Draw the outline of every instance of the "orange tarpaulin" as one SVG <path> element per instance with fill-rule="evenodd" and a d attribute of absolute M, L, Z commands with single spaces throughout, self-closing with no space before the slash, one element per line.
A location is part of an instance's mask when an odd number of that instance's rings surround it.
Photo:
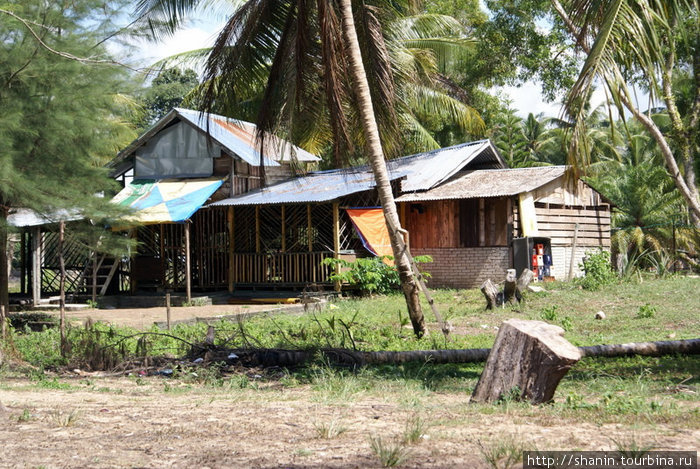
<path fill-rule="evenodd" d="M 382 209 L 378 208 L 372 208 L 370 209 L 348 209 L 346 210 L 365 247 L 376 256 L 393 256 L 390 240 Z M 393 265 L 393 261 L 389 261 L 385 259 L 386 264 Z"/>

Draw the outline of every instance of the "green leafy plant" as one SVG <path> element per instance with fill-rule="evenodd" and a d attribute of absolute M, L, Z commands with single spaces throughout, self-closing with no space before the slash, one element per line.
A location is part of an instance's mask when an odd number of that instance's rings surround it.
<path fill-rule="evenodd" d="M 613 283 L 617 277 L 613 271 L 611 265 L 609 252 L 604 250 L 588 251 L 584 257 L 583 262 L 580 266 L 584 271 L 585 275 L 580 281 L 581 286 L 585 289 L 590 290 L 598 290 L 601 286 Z"/>
<path fill-rule="evenodd" d="M 540 316 L 542 320 L 550 322 L 554 322 L 558 321 L 558 305 L 552 305 L 541 309 Z"/>
<path fill-rule="evenodd" d="M 646 304 L 639 307 L 638 310 L 636 317 L 640 319 L 647 318 L 652 318 L 655 316 L 656 312 L 656 307 L 653 306 L 648 303 L 646 303 Z"/>
<path fill-rule="evenodd" d="M 330 281 L 345 283 L 359 288 L 360 291 L 365 294 L 371 294 L 376 293 L 385 294 L 398 289 L 400 285 L 398 273 L 395 267 L 386 264 L 383 259 L 392 259 L 391 255 L 381 257 L 363 258 L 359 258 L 352 262 L 342 259 L 328 258 L 323 261 L 323 265 L 329 266 L 335 271 L 330 277 Z M 432 262 L 431 256 L 418 256 L 413 259 L 418 263 Z M 430 278 L 429 273 L 423 273 L 423 278 Z"/>

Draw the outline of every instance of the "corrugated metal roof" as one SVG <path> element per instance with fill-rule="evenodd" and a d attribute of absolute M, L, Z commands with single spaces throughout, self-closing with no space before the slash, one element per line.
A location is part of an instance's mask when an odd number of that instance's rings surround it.
<path fill-rule="evenodd" d="M 15 227 L 29 227 L 57 223 L 61 221 L 69 222 L 79 220 L 85 218 L 76 210 L 59 210 L 49 214 L 42 215 L 30 209 L 17 209 L 8 216 L 8 224 Z"/>
<path fill-rule="evenodd" d="M 532 191 L 564 175 L 566 166 L 550 166 L 548 167 L 540 167 L 509 169 L 499 169 L 471 171 L 430 190 L 405 194 L 397 198 L 397 202 L 414 202 L 440 200 L 506 196 L 511 196 Z"/>
<path fill-rule="evenodd" d="M 273 185 L 231 198 L 225 199 L 211 204 L 208 206 L 233 206 L 305 203 L 324 202 L 334 200 L 347 195 L 370 190 L 376 186 L 373 174 L 368 171 L 335 170 L 330 171 L 311 173 L 305 176 L 278 183 Z M 394 172 L 390 175 L 391 181 L 402 177 L 402 173 Z"/>
<path fill-rule="evenodd" d="M 409 192 L 430 189 L 445 181 L 471 163 L 482 163 L 492 167 L 506 167 L 505 163 L 489 140 L 481 140 L 395 159 L 388 162 L 389 169 L 407 173 L 406 179 L 402 181 L 401 188 L 403 192 Z"/>
<path fill-rule="evenodd" d="M 255 144 L 255 138 L 256 126 L 251 123 L 236 120 L 213 114 L 202 114 L 198 111 L 180 108 L 175 108 L 122 151 L 107 166 L 111 168 L 115 168 L 115 172 L 124 171 L 122 163 L 140 147 L 173 121 L 178 118 L 188 122 L 209 135 L 229 153 L 238 155 L 242 159 L 253 166 L 260 166 L 260 156 Z M 268 166 L 279 166 L 279 162 L 288 162 L 294 159 L 301 162 L 318 162 L 320 158 L 273 135 L 265 139 L 265 150 L 266 156 L 264 164 Z"/>
<path fill-rule="evenodd" d="M 310 173 L 306 176 L 272 185 L 264 189 L 215 202 L 213 206 L 297 203 L 320 202 L 332 200 L 351 194 L 372 189 L 375 185 L 373 174 L 368 166 L 364 165 L 350 169 L 325 171 Z M 447 179 L 468 164 L 502 167 L 506 165 L 489 140 L 483 140 L 390 160 L 387 164 L 391 180 L 405 178 L 402 182 L 402 190 L 418 190 L 433 187 Z"/>
<path fill-rule="evenodd" d="M 260 162 L 260 155 L 256 148 L 256 125 L 247 122 L 231 119 L 214 114 L 207 114 L 203 115 L 198 111 L 179 108 L 175 108 L 176 112 L 183 118 L 196 126 L 203 131 L 208 132 L 211 137 L 223 146 L 234 153 L 253 166 L 258 166 Z M 320 158 L 273 135 L 267 134 L 264 141 L 266 159 L 265 166 L 278 166 L 278 162 L 289 162 L 295 159 L 301 162 L 317 162 Z"/>

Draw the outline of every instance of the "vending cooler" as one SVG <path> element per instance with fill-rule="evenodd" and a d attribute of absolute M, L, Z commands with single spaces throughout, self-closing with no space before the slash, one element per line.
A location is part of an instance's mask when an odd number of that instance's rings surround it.
<path fill-rule="evenodd" d="M 552 259 L 551 242 L 551 238 L 541 237 L 524 237 L 513 239 L 512 243 L 513 255 L 513 266 L 516 270 L 516 275 L 519 276 L 526 267 L 535 273 L 535 278 L 541 280 L 552 278 L 552 267 L 553 263 Z"/>

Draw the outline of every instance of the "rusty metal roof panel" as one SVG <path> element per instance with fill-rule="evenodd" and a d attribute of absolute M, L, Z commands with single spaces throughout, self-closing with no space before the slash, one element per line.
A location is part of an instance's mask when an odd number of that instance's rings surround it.
<path fill-rule="evenodd" d="M 260 155 L 257 150 L 256 137 L 256 128 L 254 124 L 213 114 L 203 114 L 198 111 L 181 108 L 175 108 L 122 151 L 107 166 L 111 168 L 116 168 L 139 148 L 174 121 L 181 120 L 186 121 L 208 135 L 219 144 L 230 154 L 235 154 L 252 166 L 260 166 Z M 282 163 L 294 160 L 301 162 L 318 162 L 320 158 L 269 133 L 265 139 L 265 151 L 266 157 L 263 163 L 267 166 L 278 166 Z"/>
<path fill-rule="evenodd" d="M 432 189 L 425 191 L 418 191 L 405 194 L 397 198 L 397 202 L 412 202 L 490 197 L 512 196 L 534 190 L 564 175 L 566 166 L 549 166 L 545 167 L 519 168 L 513 169 L 488 169 L 468 172 Z"/>

